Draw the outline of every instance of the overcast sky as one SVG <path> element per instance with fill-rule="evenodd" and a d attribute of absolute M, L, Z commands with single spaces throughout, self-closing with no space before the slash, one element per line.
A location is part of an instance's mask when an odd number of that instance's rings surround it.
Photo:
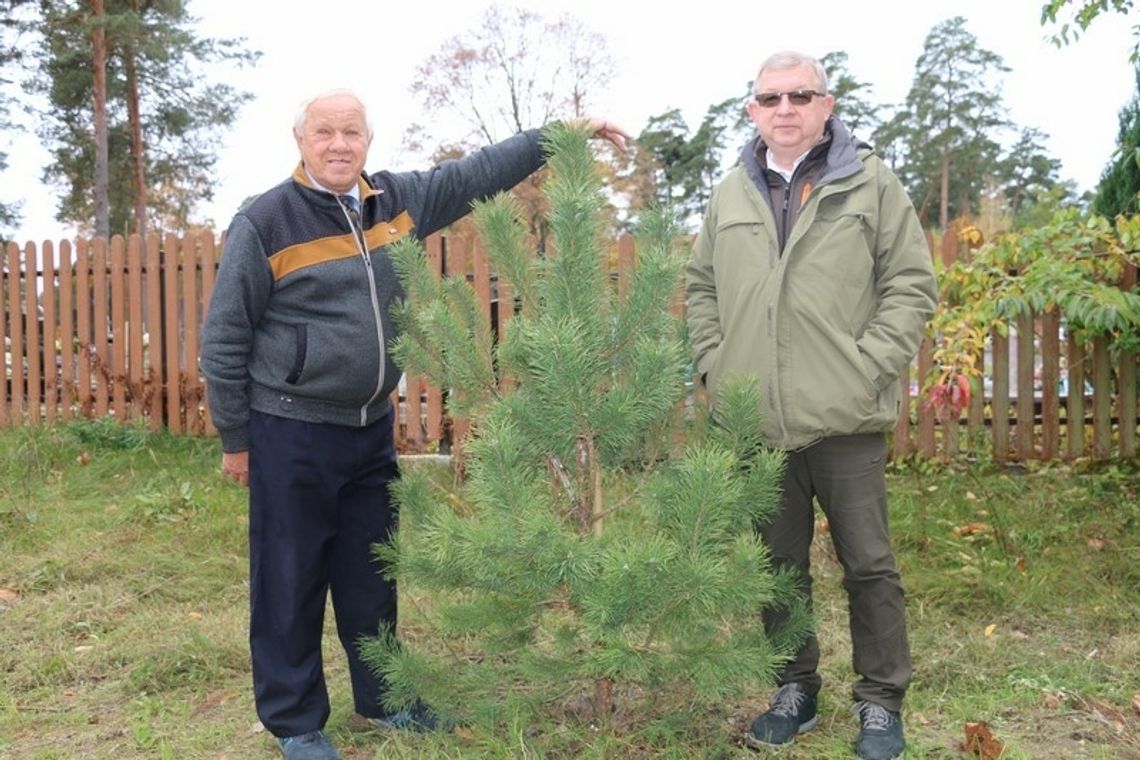
<path fill-rule="evenodd" d="M 592 114 L 615 121 L 636 135 L 653 115 L 678 107 L 693 126 L 711 104 L 737 95 L 767 54 L 790 47 L 817 55 L 839 50 L 847 52 L 849 73 L 872 86 L 871 101 L 901 103 L 909 90 L 925 38 L 935 24 L 962 15 L 981 46 L 1001 56 L 1011 71 L 1004 76 L 1002 93 L 1013 121 L 1023 127 L 1036 127 L 1049 135 L 1047 146 L 1062 163 L 1062 177 L 1075 180 L 1081 190 L 1093 189 L 1115 145 L 1119 111 L 1135 93 L 1135 80 L 1128 56 L 1138 15 L 1105 14 L 1078 42 L 1059 50 L 1045 40 L 1048 30 L 1038 23 L 1043 0 L 958 0 L 954 2 L 841 2 L 837 0 L 788 0 L 779 3 L 714 0 L 680 3 L 618 2 L 614 0 L 529 0 L 526 7 L 551 18 L 569 12 L 606 37 L 615 65 L 613 82 L 591 107 Z M 376 131 L 367 169 L 412 168 L 398 150 L 405 125 L 422 119 L 409 92 L 417 65 L 437 51 L 447 39 L 477 26 L 489 3 L 478 0 L 418 0 L 390 3 L 360 0 L 330 0 L 305 4 L 266 0 L 186 0 L 206 37 L 243 37 L 264 55 L 256 69 L 239 72 L 231 82 L 255 95 L 234 126 L 219 135 L 216 198 L 198 215 L 225 227 L 241 200 L 287 177 L 298 159 L 290 131 L 297 104 L 304 97 L 340 85 L 356 90 L 367 102 Z M 0 200 L 23 200 L 24 219 L 14 238 L 19 241 L 68 238 L 75 233 L 52 220 L 56 194 L 37 179 L 48 157 L 31 135 L 14 139 L 0 135 L 11 165 L 0 177 Z"/>

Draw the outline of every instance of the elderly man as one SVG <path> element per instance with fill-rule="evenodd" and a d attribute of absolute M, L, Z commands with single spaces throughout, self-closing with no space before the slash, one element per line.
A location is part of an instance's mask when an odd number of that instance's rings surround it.
<path fill-rule="evenodd" d="M 387 309 L 402 292 L 386 248 L 407 234 L 423 238 L 467 214 L 472 201 L 512 187 L 544 164 L 539 130 L 528 130 L 459 160 L 447 161 L 425 172 L 362 172 L 373 134 L 362 101 L 348 90 L 321 93 L 301 106 L 293 129 L 301 160 L 290 178 L 265 192 L 237 213 L 229 227 L 216 284 L 203 330 L 201 366 L 206 378 L 210 410 L 222 442 L 222 473 L 249 487 L 250 637 L 255 700 L 259 717 L 289 760 L 322 760 L 339 756 L 322 731 L 330 711 L 320 656 L 326 594 L 330 592 L 340 641 L 347 655 L 355 710 L 380 728 L 433 729 L 434 715 L 422 704 L 388 715 L 381 704 L 386 686 L 360 658 L 357 641 L 397 627 L 397 589 L 372 559 L 372 545 L 388 540 L 397 522 L 388 489 L 398 475 L 390 395 L 402 374 L 386 350 L 395 333 Z M 590 119 L 587 127 L 624 151 L 627 134 L 611 123 Z"/>
<path fill-rule="evenodd" d="M 764 443 L 788 452 L 780 510 L 760 531 L 776 566 L 794 570 L 811 604 L 809 550 L 813 535 L 813 501 L 817 499 L 828 520 L 848 596 L 854 668 L 859 677 L 852 691 L 861 725 L 856 755 L 875 760 L 900 756 L 905 746 L 900 710 L 911 673 L 902 588 L 889 543 L 885 480 L 886 432 L 892 429 L 900 412 L 899 377 L 916 352 L 937 296 L 928 247 L 912 206 L 900 182 L 866 144 L 857 140 L 834 115 L 825 71 L 816 59 L 797 52 L 776 53 L 761 65 L 747 110 L 759 133 L 744 149 L 741 163 L 715 189 L 686 272 L 688 319 L 696 366 L 716 405 L 721 384 L 730 376 L 754 377 L 761 389 Z M 754 721 L 746 740 L 755 746 L 785 745 L 815 724 L 817 695 L 821 687 L 818 643 L 812 634 L 783 670 L 771 707 Z M 771 629 L 787 617 L 782 610 L 765 610 L 765 624 Z"/>

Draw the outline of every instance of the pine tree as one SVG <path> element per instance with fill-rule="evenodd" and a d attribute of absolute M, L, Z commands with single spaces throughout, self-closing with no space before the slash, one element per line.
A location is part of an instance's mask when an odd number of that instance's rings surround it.
<path fill-rule="evenodd" d="M 517 201 L 505 194 L 476 207 L 475 217 L 494 269 L 514 289 L 517 314 L 498 343 L 478 315 L 473 290 L 463 278 L 433 279 L 417 243 L 400 243 L 393 256 L 409 297 L 397 316 L 403 334 L 393 348 L 404 367 L 450 389 L 450 410 L 475 420 L 465 445 L 466 470 L 453 499 L 425 468 L 408 468 L 396 490 L 402 528 L 378 554 L 402 588 L 425 591 L 424 635 L 405 648 L 391 637 L 365 643 L 368 659 L 390 682 L 389 708 L 423 698 L 438 710 L 477 725 L 523 724 L 573 703 L 587 706 L 586 717 L 606 726 L 617 705 L 640 704 L 656 716 L 721 703 L 727 696 L 765 685 L 794 649 L 810 622 L 786 575 L 775 573 L 753 526 L 775 506 L 784 457 L 759 446 L 756 388 L 741 383 L 722 426 L 691 423 L 702 432 L 683 444 L 667 431 L 683 396 L 688 354 L 679 322 L 668 309 L 684 260 L 674 223 L 661 211 L 646 216 L 638 236 L 638 265 L 623 295 L 608 275 L 602 186 L 584 133 L 571 127 L 552 127 L 546 135 L 552 178 L 547 186 L 554 253 L 539 258 L 529 251 Z M 765 604 L 790 608 L 793 621 L 783 630 L 766 637 L 758 614 Z"/>
<path fill-rule="evenodd" d="M 1116 149 L 1111 160 L 1102 173 L 1093 203 L 1093 210 L 1102 215 L 1111 218 L 1121 215 L 1132 215 L 1140 211 L 1140 66 L 1135 71 L 1138 92 L 1119 114 L 1119 129 Z"/>

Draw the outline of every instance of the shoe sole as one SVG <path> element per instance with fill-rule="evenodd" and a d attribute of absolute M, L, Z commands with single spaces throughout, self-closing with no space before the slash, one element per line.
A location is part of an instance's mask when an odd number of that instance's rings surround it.
<path fill-rule="evenodd" d="M 791 746 L 794 741 L 794 737 L 788 741 L 783 743 L 775 743 L 767 742 L 757 737 L 749 731 L 744 738 L 746 744 L 756 749 L 776 749 L 785 748 Z M 796 735 L 805 733 L 813 729 L 817 722 L 818 716 L 814 716 L 810 720 L 800 725 L 797 730 Z"/>

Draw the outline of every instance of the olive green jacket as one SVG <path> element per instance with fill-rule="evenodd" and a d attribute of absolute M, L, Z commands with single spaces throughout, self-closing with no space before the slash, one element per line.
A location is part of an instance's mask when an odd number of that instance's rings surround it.
<path fill-rule="evenodd" d="M 820 177 L 804 196 L 781 252 L 767 184 L 757 158 L 765 150 L 758 137 L 745 149 L 743 161 L 715 189 L 686 270 L 687 318 L 697 371 L 709 389 L 716 409 L 719 387 L 729 376 L 751 376 L 759 382 L 764 442 L 773 447 L 794 451 L 829 436 L 890 431 L 897 421 L 902 403 L 898 379 L 913 358 L 938 300 L 929 247 L 914 210 L 900 181 L 866 145 L 859 142 L 834 118 L 829 123 L 831 138 Z"/>

